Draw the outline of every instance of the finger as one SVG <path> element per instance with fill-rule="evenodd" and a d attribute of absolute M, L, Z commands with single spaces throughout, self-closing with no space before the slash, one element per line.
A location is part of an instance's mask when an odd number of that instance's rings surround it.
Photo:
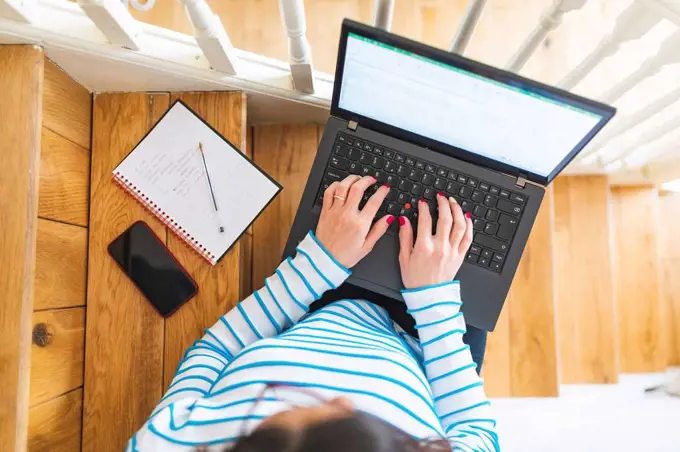
<path fill-rule="evenodd" d="M 449 244 L 453 222 L 453 218 L 450 203 L 444 194 L 440 192 L 437 196 L 438 208 L 438 219 L 435 237 L 439 242 Z"/>
<path fill-rule="evenodd" d="M 334 198 L 333 207 L 342 207 L 347 201 L 348 195 L 351 185 L 361 178 L 357 175 L 350 175 L 338 183 L 334 194 Z"/>
<path fill-rule="evenodd" d="M 452 227 L 450 242 L 453 249 L 458 249 L 466 230 L 466 220 L 462 210 L 453 197 L 450 197 L 449 200 L 450 207 L 453 214 L 453 229 Z"/>
<path fill-rule="evenodd" d="M 464 254 L 468 251 L 470 247 L 473 240 L 473 224 L 471 216 L 469 213 L 465 213 L 465 219 L 466 229 L 458 249 L 459 253 Z"/>
<path fill-rule="evenodd" d="M 400 216 L 399 219 L 400 224 L 399 239 L 400 244 L 399 261 L 403 268 L 408 263 L 414 246 L 413 239 L 413 229 L 409 219 L 404 216 Z"/>
<path fill-rule="evenodd" d="M 322 212 L 329 210 L 332 206 L 334 201 L 333 197 L 339 184 L 338 182 L 333 182 L 325 191 L 323 197 L 322 208 Z"/>
<path fill-rule="evenodd" d="M 416 245 L 419 243 L 425 243 L 432 239 L 432 219 L 429 206 L 425 200 L 421 199 L 418 203 L 418 207 L 419 211 L 418 216 L 418 234 L 416 240 Z"/>
<path fill-rule="evenodd" d="M 386 197 L 389 194 L 390 188 L 388 185 L 382 185 L 369 199 L 362 210 L 362 214 L 364 214 L 371 219 L 375 217 Z"/>
<path fill-rule="evenodd" d="M 376 179 L 371 176 L 365 176 L 353 182 L 349 189 L 349 193 L 347 197 L 346 205 L 354 207 L 358 209 L 362 198 L 367 188 L 376 183 Z"/>
<path fill-rule="evenodd" d="M 387 215 L 375 222 L 369 231 L 364 244 L 364 250 L 369 253 L 373 248 L 377 242 L 386 232 L 389 226 L 396 218 L 392 215 Z"/>

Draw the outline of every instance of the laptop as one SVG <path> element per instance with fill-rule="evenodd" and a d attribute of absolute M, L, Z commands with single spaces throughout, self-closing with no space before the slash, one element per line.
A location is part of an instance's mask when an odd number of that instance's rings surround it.
<path fill-rule="evenodd" d="M 464 314 L 468 324 L 489 331 L 494 329 L 548 185 L 615 114 L 614 108 L 436 48 L 349 20 L 344 20 L 341 32 L 330 118 L 327 123 L 284 252 L 285 257 L 294 255 L 296 246 L 318 222 L 323 191 L 332 183 L 353 174 L 374 176 L 380 184 L 390 184 L 391 190 L 377 217 L 387 214 L 408 216 L 416 225 L 417 201 L 422 198 L 428 202 L 436 224 L 436 194 L 443 191 L 456 199 L 464 211 L 472 214 L 474 229 L 473 243 L 456 278 L 461 281 Z M 398 300 L 403 287 L 398 262 L 398 222 L 394 222 L 389 231 L 355 268 L 347 283 Z M 366 193 L 363 202 L 373 193 L 374 189 Z"/>

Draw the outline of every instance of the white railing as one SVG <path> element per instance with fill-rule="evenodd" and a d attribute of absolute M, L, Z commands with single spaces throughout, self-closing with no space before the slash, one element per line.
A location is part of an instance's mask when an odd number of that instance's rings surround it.
<path fill-rule="evenodd" d="M 311 47 L 306 36 L 306 21 L 303 0 L 279 0 L 281 18 L 288 42 L 289 63 L 287 68 L 283 63 L 233 48 L 218 16 L 213 13 L 205 0 L 181 0 L 193 27 L 193 38 L 137 22 L 120 0 L 77 0 L 77 5 L 63 0 L 0 0 L 0 31 L 18 42 L 47 43 L 62 51 L 99 56 L 122 64 L 151 69 L 216 88 L 226 87 L 294 101 L 299 104 L 328 108 L 332 89 L 332 76 L 313 71 Z M 635 69 L 597 96 L 601 101 L 615 104 L 626 94 L 670 65 L 680 63 L 680 2 L 668 0 L 634 0 L 618 15 L 611 29 L 582 60 L 559 81 L 559 87 L 572 90 L 605 60 L 620 51 L 622 45 L 643 38 L 662 20 L 671 21 L 679 30 L 669 37 Z M 674 152 L 671 139 L 680 126 L 680 118 L 667 119 L 658 113 L 680 103 L 680 88 L 675 88 L 632 111 L 620 111 L 619 115 L 581 155 L 575 168 L 587 171 L 625 171 L 645 165 L 654 159 Z M 507 69 L 519 72 L 550 33 L 560 26 L 564 15 L 581 13 L 588 0 L 554 0 L 506 64 Z M 464 53 L 485 6 L 485 0 L 470 0 L 465 14 L 450 46 L 451 51 Z M 374 0 L 374 25 L 390 30 L 395 4 L 394 0 Z M 625 143 L 613 152 L 609 145 L 612 141 Z M 624 139 L 631 130 L 640 128 L 634 139 Z"/>

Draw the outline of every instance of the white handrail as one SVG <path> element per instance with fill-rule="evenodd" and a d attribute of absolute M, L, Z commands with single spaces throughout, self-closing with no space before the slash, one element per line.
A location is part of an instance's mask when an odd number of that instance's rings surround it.
<path fill-rule="evenodd" d="M 658 140 L 668 134 L 677 130 L 680 126 L 680 115 L 668 121 L 646 131 L 638 136 L 633 140 L 627 143 L 621 150 L 617 152 L 615 156 L 607 158 L 606 156 L 602 156 L 602 162 L 606 165 L 618 160 L 622 160 L 640 147 Z"/>
<path fill-rule="evenodd" d="M 203 0 L 179 0 L 185 7 L 186 12 L 191 22 L 194 32 L 194 38 L 214 70 L 231 75 L 237 74 L 238 59 L 230 40 L 219 17 L 213 13 L 209 5 Z"/>
<path fill-rule="evenodd" d="M 465 51 L 484 8 L 486 0 L 470 0 L 464 17 L 449 47 L 449 51 L 463 55 Z"/>
<path fill-rule="evenodd" d="M 570 90 L 586 77 L 602 60 L 616 53 L 623 43 L 640 38 L 662 19 L 662 15 L 658 13 L 655 9 L 649 8 L 644 0 L 634 0 L 617 18 L 613 30 L 607 35 L 602 38 L 594 50 L 576 67 L 567 74 L 558 84 L 561 88 Z"/>
<path fill-rule="evenodd" d="M 680 62 L 680 31 L 676 31 L 662 43 L 655 55 L 647 59 L 640 65 L 638 69 L 625 78 L 600 97 L 601 101 L 607 103 L 613 103 L 638 84 L 645 79 L 658 73 L 664 67 L 668 65 Z"/>
<path fill-rule="evenodd" d="M 374 14 L 374 18 L 373 23 L 375 27 L 380 28 L 387 31 L 391 31 L 391 27 L 394 10 L 394 0 L 375 0 Z"/>
<path fill-rule="evenodd" d="M 507 63 L 505 69 L 515 72 L 519 72 L 536 50 L 540 44 L 544 41 L 549 32 L 555 29 L 561 24 L 561 20 L 564 14 L 580 9 L 584 6 L 587 0 L 554 0 L 550 7 L 543 13 L 536 28 L 529 34 L 520 47 Z"/>
<path fill-rule="evenodd" d="M 303 0 L 279 0 L 281 19 L 284 25 L 288 39 L 288 47 L 291 72 L 295 89 L 305 93 L 314 93 L 314 80 L 312 62 L 312 50 L 306 36 L 306 23 L 304 5 Z"/>
<path fill-rule="evenodd" d="M 86 14 L 102 32 L 112 44 L 134 50 L 140 50 L 139 40 L 140 28 L 137 22 L 131 15 L 125 6 L 118 0 L 77 0 L 78 4 Z"/>

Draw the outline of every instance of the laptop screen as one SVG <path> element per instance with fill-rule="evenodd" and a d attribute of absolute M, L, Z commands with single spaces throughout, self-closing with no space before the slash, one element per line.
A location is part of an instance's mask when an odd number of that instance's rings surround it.
<path fill-rule="evenodd" d="M 575 148 L 581 148 L 585 138 L 608 120 L 601 112 L 591 111 L 544 89 L 532 89 L 527 83 L 488 77 L 437 60 L 354 33 L 348 32 L 338 102 L 340 109 L 365 117 L 533 174 L 548 178 Z"/>

